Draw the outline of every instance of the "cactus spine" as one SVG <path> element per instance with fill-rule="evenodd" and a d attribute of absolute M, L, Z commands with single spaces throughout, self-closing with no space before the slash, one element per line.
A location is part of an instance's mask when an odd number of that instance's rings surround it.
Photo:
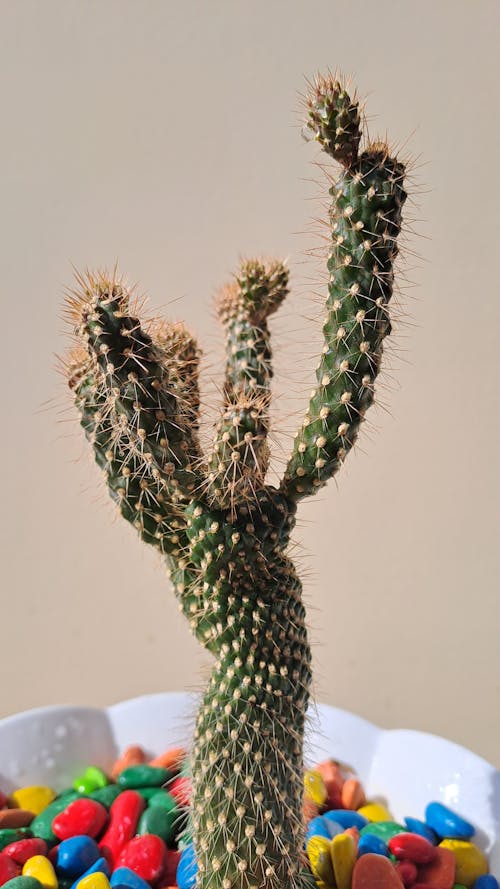
<path fill-rule="evenodd" d="M 391 157 L 385 143 L 371 143 L 359 152 L 361 134 L 358 102 L 335 77 L 317 79 L 308 95 L 308 128 L 325 152 L 341 165 L 341 175 L 330 191 L 332 236 L 323 348 L 317 371 L 317 382 L 279 489 L 266 483 L 272 357 L 267 320 L 287 295 L 288 273 L 282 263 L 248 260 L 218 298 L 218 314 L 226 330 L 227 350 L 223 403 L 210 456 L 204 457 L 198 438 L 198 346 L 182 324 L 140 323 L 131 295 L 117 275 L 91 274 L 82 275 L 68 303 L 77 342 L 67 361 L 68 377 L 87 437 L 122 515 L 164 556 L 178 601 L 196 638 L 214 655 L 215 665 L 198 713 L 192 757 L 193 791 L 191 823 L 198 866 L 198 889 L 304 889 L 311 881 L 303 855 L 303 732 L 311 682 L 310 656 L 301 584 L 287 550 L 298 501 L 319 489 L 334 474 L 353 445 L 365 412 L 372 402 L 385 337 L 390 331 L 388 308 L 393 286 L 393 268 L 404 200 L 404 166 Z"/>

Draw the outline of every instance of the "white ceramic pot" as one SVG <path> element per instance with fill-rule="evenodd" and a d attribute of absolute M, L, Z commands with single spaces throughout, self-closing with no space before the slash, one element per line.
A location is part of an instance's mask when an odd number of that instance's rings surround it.
<path fill-rule="evenodd" d="M 306 743 L 306 762 L 310 764 L 330 756 L 351 766 L 362 781 L 369 797 L 386 801 L 397 820 L 409 815 L 422 818 L 427 803 L 433 799 L 443 802 L 475 824 L 478 830 L 475 841 L 489 855 L 491 871 L 500 877 L 500 772 L 483 759 L 466 749 L 440 737 L 411 730 L 384 730 L 351 713 L 324 705 L 319 705 L 309 713 L 309 727 Z M 107 770 L 126 745 L 138 743 L 155 755 L 170 746 L 189 746 L 197 705 L 196 696 L 180 693 L 162 693 L 135 698 L 104 709 L 80 707 L 47 707 L 24 712 L 0 721 L 0 788 L 9 791 L 21 785 L 44 783 L 59 789 L 69 785 L 77 774 L 91 762 Z"/>

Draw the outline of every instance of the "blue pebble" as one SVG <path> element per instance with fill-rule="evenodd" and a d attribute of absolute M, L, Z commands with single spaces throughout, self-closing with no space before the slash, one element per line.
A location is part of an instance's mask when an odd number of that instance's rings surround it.
<path fill-rule="evenodd" d="M 438 841 L 438 837 L 435 831 L 421 820 L 411 817 L 406 817 L 404 820 L 406 826 L 410 832 L 420 835 L 429 840 L 433 845 L 437 845 Z"/>
<path fill-rule="evenodd" d="M 316 816 L 309 821 L 306 833 L 306 841 L 307 843 L 312 836 L 320 836 L 329 839 L 331 838 L 328 821 L 321 816 Z"/>
<path fill-rule="evenodd" d="M 481 876 L 475 881 L 473 889 L 500 889 L 499 883 L 495 877 L 491 874 L 487 874 Z"/>
<path fill-rule="evenodd" d="M 92 866 L 88 868 L 85 872 L 78 877 L 71 887 L 71 889 L 75 889 L 80 881 L 82 879 L 88 875 L 94 873 L 100 872 L 104 873 L 108 878 L 110 874 L 110 869 L 108 863 L 104 857 L 101 857 L 96 860 Z"/>
<path fill-rule="evenodd" d="M 110 884 L 113 889 L 140 889 L 150 889 L 149 884 L 137 874 L 128 867 L 123 866 L 117 868 L 113 873 L 110 880 Z"/>
<path fill-rule="evenodd" d="M 466 840 L 471 838 L 475 832 L 475 828 L 468 822 L 460 816 L 439 802 L 432 802 L 427 805 L 425 812 L 425 818 L 427 825 L 433 829 L 440 837 Z"/>
<path fill-rule="evenodd" d="M 387 844 L 379 837 L 374 834 L 364 834 L 359 838 L 358 853 L 358 857 L 368 853 L 372 853 L 382 855 L 389 858 L 390 853 Z"/>
<path fill-rule="evenodd" d="M 359 830 L 367 824 L 369 823 L 368 819 L 354 810 L 340 809 L 327 811 L 322 817 L 333 821 L 341 825 L 344 830 L 351 827 L 355 827 Z"/>
<path fill-rule="evenodd" d="M 91 837 L 84 835 L 78 835 L 62 841 L 57 849 L 56 872 L 63 877 L 81 877 L 101 856 L 101 852 L 97 844 Z"/>
<path fill-rule="evenodd" d="M 182 851 L 178 864 L 176 878 L 178 889 L 194 889 L 196 882 L 196 877 L 198 869 L 195 856 L 194 845 L 191 844 Z"/>

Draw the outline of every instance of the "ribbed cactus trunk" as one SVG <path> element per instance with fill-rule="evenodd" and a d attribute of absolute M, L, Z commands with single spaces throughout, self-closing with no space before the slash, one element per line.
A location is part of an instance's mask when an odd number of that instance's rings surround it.
<path fill-rule="evenodd" d="M 311 679 L 309 650 L 301 584 L 287 551 L 299 500 L 319 490 L 337 471 L 355 441 L 363 416 L 372 402 L 385 337 L 390 331 L 388 304 L 393 290 L 393 268 L 405 194 L 403 187 L 404 167 L 390 156 L 385 143 L 371 143 L 359 154 L 361 132 L 358 104 L 336 79 L 318 79 L 308 99 L 308 127 L 324 150 L 343 167 L 341 176 L 332 189 L 332 241 L 328 259 L 329 281 L 323 345 L 310 402 L 279 488 L 266 484 L 272 368 L 268 319 L 287 295 L 288 273 L 281 262 L 245 261 L 233 283 L 222 290 L 216 306 L 226 332 L 226 364 L 222 405 L 210 454 L 205 457 L 199 442 L 198 347 L 182 324 L 141 323 L 122 279 L 102 273 L 82 275 L 69 300 L 69 312 L 78 343 L 67 361 L 68 377 L 86 434 L 120 512 L 165 559 L 179 604 L 199 642 L 215 657 L 214 668 L 199 711 L 192 755 L 193 793 L 191 825 L 198 868 L 197 889 L 304 889 L 312 882 L 303 855 L 303 738 Z"/>
<path fill-rule="evenodd" d="M 198 715 L 192 763 L 194 781 L 193 810 L 193 831 L 199 839 L 198 860 L 200 875 L 198 885 L 204 889 L 214 886 L 214 873 L 221 877 L 217 884 L 224 888 L 245 886 L 272 887 L 304 886 L 297 876 L 304 865 L 300 855 L 304 832 L 302 821 L 303 772 L 302 757 L 304 722 L 310 683 L 310 653 L 305 625 L 300 582 L 285 552 L 292 517 L 283 498 L 276 494 L 261 501 L 262 515 L 238 515 L 220 536 L 224 548 L 210 565 L 210 589 L 205 592 L 214 609 L 210 617 L 202 616 L 196 631 L 202 643 L 209 624 L 215 631 L 211 648 L 217 659 Z M 193 543 L 208 540 L 210 526 L 218 521 L 210 511 L 198 516 L 191 529 Z M 251 557 L 256 551 L 261 557 L 256 564 Z"/>

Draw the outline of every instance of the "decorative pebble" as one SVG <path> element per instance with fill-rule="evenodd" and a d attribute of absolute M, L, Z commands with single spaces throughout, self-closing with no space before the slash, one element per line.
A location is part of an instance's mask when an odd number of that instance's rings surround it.
<path fill-rule="evenodd" d="M 45 841 L 36 837 L 14 841 L 5 847 L 2 854 L 8 856 L 20 865 L 23 865 L 26 861 L 34 856 L 47 854 L 47 845 Z"/>
<path fill-rule="evenodd" d="M 441 803 L 433 801 L 429 803 L 425 810 L 425 818 L 427 825 L 433 829 L 440 837 L 461 839 L 466 840 L 471 838 L 475 832 L 473 825 Z"/>
<path fill-rule="evenodd" d="M 377 836 L 387 842 L 394 836 L 405 832 L 404 826 L 394 821 L 383 821 L 379 822 L 371 822 L 360 829 L 361 837 L 368 833 Z"/>
<path fill-rule="evenodd" d="M 423 836 L 435 845 L 438 843 L 438 838 L 434 830 L 422 821 L 419 819 L 411 817 L 405 817 L 404 821 L 407 828 L 410 832 Z"/>
<path fill-rule="evenodd" d="M 82 775 L 75 779 L 73 786 L 79 793 L 85 794 L 89 794 L 97 790 L 105 787 L 109 783 L 106 775 L 101 769 L 95 766 L 89 766 Z"/>
<path fill-rule="evenodd" d="M 499 884 L 496 878 L 491 874 L 484 874 L 479 876 L 474 884 L 473 889 L 500 889 Z"/>
<path fill-rule="evenodd" d="M 54 868 L 49 859 L 43 855 L 35 855 L 27 860 L 24 864 L 22 870 L 22 875 L 36 878 L 42 885 L 46 889 L 58 889 L 58 882 Z"/>
<path fill-rule="evenodd" d="M 42 885 L 36 878 L 28 876 L 21 876 L 16 877 L 5 884 L 10 889 L 43 889 Z"/>
<path fill-rule="evenodd" d="M 344 783 L 344 777 L 338 764 L 333 760 L 325 760 L 317 765 L 315 769 L 322 776 L 327 792 L 327 799 L 324 803 L 331 808 L 338 808 L 343 806 L 342 797 L 342 791 Z"/>
<path fill-rule="evenodd" d="M 173 747 L 175 748 L 170 748 L 163 753 L 151 760 L 150 759 L 149 766 L 165 768 L 171 772 L 177 772 L 181 768 L 182 764 L 187 758 L 187 753 L 185 749 L 181 747 Z"/>
<path fill-rule="evenodd" d="M 153 834 L 158 836 L 167 844 L 173 843 L 176 831 L 175 826 L 177 818 L 177 814 L 175 810 L 169 812 L 158 806 L 151 806 L 146 809 L 141 816 L 138 824 L 137 831 L 137 835 L 149 834 Z"/>
<path fill-rule="evenodd" d="M 319 806 L 322 806 L 325 802 L 327 798 L 327 791 L 325 783 L 320 772 L 316 770 L 307 770 L 304 774 L 304 794 Z"/>
<path fill-rule="evenodd" d="M 178 850 L 174 850 L 166 849 L 166 861 L 164 873 L 162 878 L 162 882 L 166 887 L 170 887 L 171 885 L 176 883 L 176 873 L 182 852 Z"/>
<path fill-rule="evenodd" d="M 395 863 L 395 869 L 405 886 L 413 886 L 417 878 L 418 871 L 417 870 L 417 866 L 412 861 L 402 860 Z"/>
<path fill-rule="evenodd" d="M 96 789 L 89 794 L 90 799 L 94 800 L 102 805 L 107 809 L 109 809 L 114 801 L 120 794 L 122 792 L 122 788 L 115 784 L 108 784 L 107 786 Z"/>
<path fill-rule="evenodd" d="M 330 847 L 330 853 L 333 867 L 335 882 L 337 889 L 350 889 L 352 874 L 356 858 L 356 844 L 353 838 L 345 834 L 339 834 L 332 839 Z"/>
<path fill-rule="evenodd" d="M 341 790 L 341 801 L 344 808 L 347 809 L 356 810 L 365 805 L 366 801 L 364 790 L 360 781 L 354 778 L 348 778 L 343 784 Z"/>
<path fill-rule="evenodd" d="M 341 825 L 344 829 L 352 827 L 355 827 L 360 830 L 369 823 L 367 818 L 358 812 L 350 810 L 336 809 L 325 812 L 322 817 L 328 820 L 331 820 Z"/>
<path fill-rule="evenodd" d="M 352 889 L 402 889 L 403 883 L 392 863 L 386 857 L 372 853 L 368 853 L 359 858 L 354 865 L 352 881 Z"/>
<path fill-rule="evenodd" d="M 85 875 L 81 877 L 77 884 L 78 889 L 109 889 L 110 885 L 108 878 L 102 871 Z"/>
<path fill-rule="evenodd" d="M 407 859 L 417 864 L 425 864 L 433 860 L 436 856 L 436 847 L 425 838 L 417 834 L 406 832 L 407 833 L 398 834 L 390 838 L 388 842 L 388 846 L 391 853 L 398 859 Z"/>
<path fill-rule="evenodd" d="M 382 855 L 388 857 L 390 855 L 387 843 L 381 838 L 374 834 L 365 834 L 360 836 L 358 847 L 358 854 L 359 856 L 371 853 Z"/>
<path fill-rule="evenodd" d="M 452 889 L 455 882 L 455 859 L 453 854 L 450 850 L 438 846 L 436 849 L 436 855 L 434 860 L 430 863 L 418 867 L 418 878 L 419 882 L 427 884 L 436 889 Z"/>
<path fill-rule="evenodd" d="M 123 789 L 134 789 L 146 787 L 160 787 L 166 783 L 172 775 L 166 768 L 155 767 L 145 764 L 141 764 L 128 767 L 122 771 L 118 777 L 117 782 Z"/>
<path fill-rule="evenodd" d="M 52 823 L 54 818 L 67 807 L 69 803 L 75 799 L 79 798 L 79 794 L 72 789 L 58 797 L 39 815 L 34 819 L 31 825 L 31 829 L 36 836 L 43 839 L 50 845 L 54 844 L 57 839 L 52 830 Z"/>
<path fill-rule="evenodd" d="M 194 846 L 191 844 L 182 851 L 177 868 L 176 875 L 177 884 L 180 889 L 194 889 L 196 884 L 196 880 L 198 869 L 195 855 Z"/>
<path fill-rule="evenodd" d="M 110 820 L 106 831 L 100 841 L 99 846 L 113 867 L 115 860 L 127 842 L 134 836 L 139 819 L 145 806 L 145 802 L 135 790 L 126 790 L 115 799 L 109 811 Z"/>
<path fill-rule="evenodd" d="M 110 874 L 110 869 L 105 857 L 100 857 L 80 876 L 72 883 L 70 889 L 75 889 L 82 879 L 92 874 L 103 873 L 108 879 Z"/>
<path fill-rule="evenodd" d="M 146 763 L 147 759 L 145 752 L 142 747 L 136 745 L 132 745 L 127 748 L 119 759 L 117 759 L 112 768 L 111 774 L 115 781 L 122 771 L 130 766 Z"/>
<path fill-rule="evenodd" d="M 21 828 L 30 826 L 35 817 L 34 813 L 27 810 L 15 808 L 7 808 L 0 811 L 0 830 L 6 829 Z"/>
<path fill-rule="evenodd" d="M 474 844 L 467 841 L 456 839 L 446 838 L 440 844 L 440 848 L 446 849 L 452 852 L 454 856 L 456 866 L 455 877 L 455 881 L 461 883 L 470 889 L 474 886 L 475 881 L 481 876 L 487 874 L 488 870 L 488 864 L 485 854 Z"/>
<path fill-rule="evenodd" d="M 94 800 L 84 798 L 73 801 L 60 813 L 52 821 L 52 830 L 58 839 L 63 840 L 70 837 L 84 834 L 95 838 L 101 833 L 108 819 L 108 815 L 104 806 Z"/>
<path fill-rule="evenodd" d="M 156 882 L 162 874 L 166 864 L 166 849 L 165 844 L 161 838 L 155 835 L 147 834 L 133 837 L 126 845 L 118 858 L 117 865 L 130 868 L 143 879 L 148 882 Z"/>
<path fill-rule="evenodd" d="M 110 882 L 112 889 L 150 889 L 149 884 L 131 869 L 123 866 L 115 869 L 111 877 Z"/>
<path fill-rule="evenodd" d="M 359 813 L 369 821 L 374 822 L 387 822 L 392 820 L 392 815 L 385 806 L 379 803 L 372 802 L 366 804 L 359 809 Z"/>
<path fill-rule="evenodd" d="M 20 840 L 27 838 L 31 838 L 33 835 L 31 828 L 19 828 L 15 829 L 8 828 L 4 829 L 0 829 L 0 852 L 6 848 L 9 845 Z"/>
<path fill-rule="evenodd" d="M 322 816 L 317 816 L 309 821 L 306 832 L 306 843 L 312 836 L 319 836 L 330 840 L 336 833 L 342 832 L 343 828 L 331 820 L 327 820 Z M 333 828 L 333 833 L 329 832 L 331 827 Z"/>
<path fill-rule="evenodd" d="M 12 793 L 12 798 L 19 809 L 23 809 L 32 812 L 35 816 L 41 814 L 54 799 L 56 795 L 54 790 L 51 787 L 44 785 L 38 786 L 29 786 L 18 789 Z"/>
<path fill-rule="evenodd" d="M 90 837 L 83 835 L 72 837 L 62 841 L 57 848 L 56 863 L 56 869 L 58 874 L 74 878 L 82 875 L 102 856 L 99 848 L 95 841 Z"/>
<path fill-rule="evenodd" d="M 184 806 L 189 806 L 192 794 L 192 781 L 190 777 L 186 776 L 179 776 L 172 781 L 169 785 L 168 788 L 169 793 L 174 797 L 179 805 Z"/>
<path fill-rule="evenodd" d="M 312 872 L 317 878 L 328 885 L 332 883 L 334 878 L 333 865 L 330 853 L 330 840 L 320 836 L 314 836 L 307 842 L 307 852 Z"/>
<path fill-rule="evenodd" d="M 2 886 L 11 880 L 17 877 L 20 873 L 20 866 L 15 860 L 3 852 L 0 856 L 0 886 Z"/>

